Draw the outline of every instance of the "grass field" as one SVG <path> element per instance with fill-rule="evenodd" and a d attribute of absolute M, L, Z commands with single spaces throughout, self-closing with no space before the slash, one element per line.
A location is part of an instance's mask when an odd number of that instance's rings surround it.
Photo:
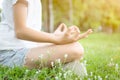
<path fill-rule="evenodd" d="M 97 34 L 93 34 L 87 39 L 82 40 L 81 42 L 85 48 L 85 59 L 87 63 L 87 68 L 89 76 L 89 78 L 96 80 L 120 80 L 120 67 L 119 69 L 120 65 L 120 34 L 106 34 L 101 33 Z"/>
<path fill-rule="evenodd" d="M 87 70 L 89 75 L 82 80 L 120 80 L 120 34 L 107 34 L 99 33 L 95 33 L 91 35 L 86 39 L 82 40 L 80 40 L 80 43 L 84 46 L 85 50 L 84 60 L 83 58 L 82 62 L 86 64 Z M 80 80 L 78 76 L 77 76 L 71 72 L 70 71 L 66 71 L 62 70 L 61 66 L 57 68 L 56 67 L 52 69 L 47 68 L 41 69 L 43 70 L 39 70 L 33 69 L 35 70 L 29 70 L 25 68 L 16 68 L 18 67 L 11 69 L 13 68 L 4 67 L 0 67 L 0 80 Z M 70 74 L 67 74 L 68 73 Z"/>

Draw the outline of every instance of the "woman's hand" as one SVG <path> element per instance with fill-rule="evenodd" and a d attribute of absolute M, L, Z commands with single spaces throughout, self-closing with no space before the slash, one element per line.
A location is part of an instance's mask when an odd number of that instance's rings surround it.
<path fill-rule="evenodd" d="M 74 26 L 72 26 L 68 28 L 67 27 L 64 23 L 60 24 L 59 26 L 53 34 L 55 37 L 55 43 L 58 44 L 65 44 L 75 42 L 83 38 L 85 38 L 89 35 L 88 34 L 92 33 L 92 30 L 90 29 L 84 33 L 80 34 L 80 31 L 78 27 Z"/>

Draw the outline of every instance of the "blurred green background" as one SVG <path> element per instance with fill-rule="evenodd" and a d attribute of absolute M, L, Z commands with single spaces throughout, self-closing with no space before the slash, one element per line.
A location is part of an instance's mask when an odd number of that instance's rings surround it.
<path fill-rule="evenodd" d="M 74 24 L 75 25 L 76 25 L 83 31 L 88 29 L 89 28 L 95 29 L 93 30 L 97 32 L 101 31 L 109 33 L 118 32 L 120 32 L 120 4 L 119 6 L 120 0 L 42 0 L 43 12 L 43 22 L 44 30 L 45 30 L 49 32 L 53 32 L 53 31 L 59 24 L 63 22 L 69 26 Z"/>
<path fill-rule="evenodd" d="M 67 26 L 75 25 L 79 27 L 81 31 L 88 30 L 86 29 L 91 28 L 96 32 L 108 32 L 106 33 L 120 32 L 120 7 L 119 2 L 120 4 L 120 0 L 40 0 L 42 1 L 42 5 L 43 11 L 42 10 L 43 17 L 42 15 L 43 23 L 43 30 L 47 31 L 48 32 L 53 32 L 57 27 L 60 23 L 64 23 L 68 25 Z M 1 8 L 0 11 L 1 13 Z"/>

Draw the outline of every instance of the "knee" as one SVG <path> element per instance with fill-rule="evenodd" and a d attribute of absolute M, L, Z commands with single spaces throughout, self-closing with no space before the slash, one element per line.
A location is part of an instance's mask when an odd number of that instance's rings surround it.
<path fill-rule="evenodd" d="M 73 43 L 73 49 L 72 47 L 73 51 L 73 54 L 75 58 L 75 61 L 77 59 L 81 59 L 83 57 L 84 53 L 84 49 L 82 45 L 78 42 L 74 42 L 76 43 Z"/>

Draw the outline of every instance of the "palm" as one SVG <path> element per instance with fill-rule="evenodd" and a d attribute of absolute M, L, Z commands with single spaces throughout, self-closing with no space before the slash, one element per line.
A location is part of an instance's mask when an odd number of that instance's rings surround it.
<path fill-rule="evenodd" d="M 67 27 L 65 24 L 62 24 L 55 30 L 54 34 L 56 37 L 57 38 L 60 40 L 60 44 L 67 43 L 75 42 L 81 39 L 86 38 L 91 32 L 92 34 L 92 29 L 90 29 L 85 32 L 81 34 L 80 35 L 80 31 L 78 27 L 74 26 L 72 26 L 68 28 Z"/>

